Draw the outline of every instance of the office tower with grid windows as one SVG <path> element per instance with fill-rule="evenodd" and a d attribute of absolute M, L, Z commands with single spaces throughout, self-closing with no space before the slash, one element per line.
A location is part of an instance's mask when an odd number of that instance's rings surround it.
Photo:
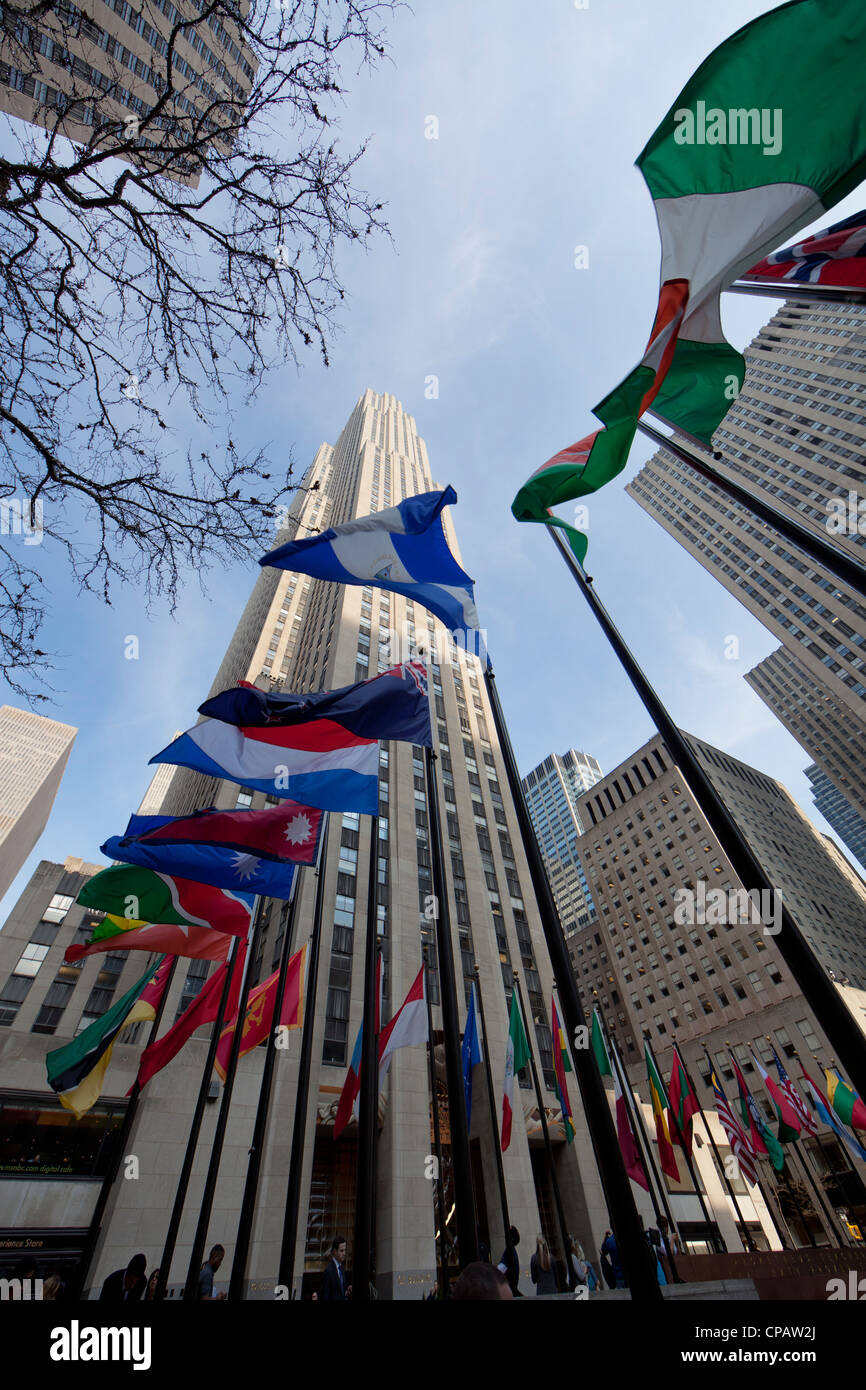
<path fill-rule="evenodd" d="M 576 846 L 583 829 L 576 808 L 577 799 L 603 776 L 596 758 L 570 748 L 564 755 L 551 754 L 521 780 L 536 837 L 541 848 L 565 936 L 585 928 L 594 920 L 595 912 Z"/>
<path fill-rule="evenodd" d="M 500 1107 L 513 971 L 520 971 L 568 1225 L 588 1249 L 596 1249 L 608 1223 L 577 1090 L 571 1096 L 578 1136 L 566 1146 L 554 1086 L 550 1026 L 552 976 L 478 657 L 450 645 L 442 625 L 411 600 L 370 587 L 343 586 L 272 568 L 260 571 L 210 692 L 242 680 L 299 691 L 336 688 L 373 676 L 422 647 L 428 654 L 432 718 L 461 1026 L 465 1018 L 473 965 L 478 962 L 487 1018 L 494 1091 Z M 353 1235 L 356 1126 L 334 1142 L 334 1117 L 361 1018 L 371 818 L 334 813 L 324 865 L 324 916 L 295 1279 L 314 1289 L 335 1231 Z M 417 1046 L 397 1052 L 381 1099 L 376 1226 L 376 1278 L 381 1297 L 416 1298 L 435 1278 L 431 1116 L 426 1051 Z M 278 535 L 281 542 L 395 505 L 404 497 L 435 489 L 425 447 L 411 418 L 392 396 L 366 391 L 334 444 L 320 446 Z M 386 1019 L 401 1005 L 433 937 L 427 906 L 433 888 L 422 748 L 393 741 L 381 745 L 375 928 L 383 950 Z M 206 1048 L 202 1033 L 145 1090 L 133 1141 L 142 1168 L 139 1182 L 116 1184 L 93 1274 L 96 1285 L 140 1248 L 157 1264 Z M 300 1043 L 298 1032 L 278 1058 L 248 1271 L 251 1297 L 272 1297 L 278 1264 Z M 541 1230 L 557 1245 L 552 1192 L 534 1095 L 521 1078 L 513 1137 L 504 1159 L 510 1217 L 524 1235 L 520 1258 L 525 1277 L 534 1233 Z M 240 1061 L 208 1242 L 225 1244 L 230 1268 L 263 1056 L 258 1048 Z M 505 1243 L 485 1086 L 474 1087 L 471 1128 L 473 1176 L 480 1230 L 496 1259 Z M 74 991 L 52 1041 L 0 1030 L 1 1084 L 44 1092 L 44 1050 L 75 1032 L 84 1000 Z M 180 768 L 160 790 L 162 814 L 183 814 L 200 806 L 261 807 L 265 795 Z M 253 978 L 261 981 L 276 969 L 289 917 L 287 904 L 267 900 Z M 17 908 L 15 949 L 0 950 L 0 984 L 14 974 L 22 943 L 58 886 L 56 865 L 35 898 Z M 445 1133 L 446 1221 L 453 1232 L 437 958 L 432 952 L 431 991 L 438 1095 Z M 182 1223 L 171 1286 L 184 1277 L 204 1178 L 200 1156 Z M 291 949 L 299 949 L 310 937 L 317 876 L 301 870 Z M 167 1021 L 199 987 L 208 966 L 180 959 L 168 1003 Z M 118 1043 L 106 1092 L 109 1100 L 122 1098 L 134 1074 L 138 1051 Z M 30 986 L 25 1024 L 39 1004 L 55 962 L 51 955 Z M 3 1063 L 3 1045 L 15 1057 L 23 1052 L 34 1063 L 14 1081 Z M 207 1107 L 199 1152 L 207 1154 L 215 1123 L 215 1106 Z M 451 513 L 443 519 L 450 547 L 460 558 Z M 56 953 L 69 942 L 62 928 Z"/>
<path fill-rule="evenodd" d="M 77 732 L 77 728 L 4 704 L 0 709 L 0 900 L 4 896 L 44 829 L 58 790 Z"/>
<path fill-rule="evenodd" d="M 866 722 L 866 609 L 860 597 L 718 489 L 662 449 L 641 470 L 625 490 L 782 642 L 782 648 L 752 673 L 751 685 L 861 815 L 866 815 L 862 778 L 859 774 Z M 866 487 L 866 306 L 842 304 L 807 305 L 786 302 L 746 350 L 747 372 L 744 388 L 713 438 L 723 457 L 717 468 L 862 563 L 866 557 L 866 528 L 856 504 Z M 828 726 L 838 730 L 839 737 L 827 738 Z"/>
<path fill-rule="evenodd" d="M 857 814 L 846 797 L 841 794 L 826 774 L 814 764 L 805 769 L 805 774 L 812 785 L 812 793 L 816 808 L 832 828 L 855 859 L 866 869 L 866 820 Z"/>
<path fill-rule="evenodd" d="M 569 945 L 584 1010 L 596 1003 L 617 1041 L 631 1079 L 648 1101 L 643 1053 L 645 1040 L 652 1045 L 665 1080 L 670 1076 L 674 1039 L 696 1083 L 702 1108 L 713 1109 L 704 1047 L 733 1099 L 729 1043 L 768 1122 L 776 1118 L 749 1054 L 750 1048 L 770 1072 L 771 1042 L 797 1085 L 800 1068 L 792 1060 L 799 1051 L 813 1077 L 833 1052 L 776 945 L 776 902 L 766 903 L 763 923 L 726 857 L 658 734 L 581 798 L 578 810 L 585 828 L 578 847 L 598 912 L 597 930 L 573 937 Z M 851 985 L 842 996 L 866 1032 L 866 887 L 852 871 L 844 871 L 826 843 L 778 781 L 690 735 L 689 743 L 819 961 L 833 978 Z M 813 1139 L 806 1142 L 821 1173 L 830 1153 L 839 1172 L 849 1172 L 845 1155 L 829 1133 L 821 1133 L 822 1153 Z M 866 1216 L 865 1166 L 856 1164 L 860 1215 Z M 695 1200 L 688 1225 L 697 1233 L 700 1220 Z"/>

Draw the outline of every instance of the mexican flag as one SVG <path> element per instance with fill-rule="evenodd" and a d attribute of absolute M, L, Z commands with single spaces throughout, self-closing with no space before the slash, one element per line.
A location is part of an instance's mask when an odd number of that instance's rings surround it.
<path fill-rule="evenodd" d="M 509 1029 L 506 1052 L 501 1138 L 501 1149 L 504 1153 L 511 1141 L 513 1114 L 513 1099 L 514 1077 L 529 1061 L 529 1048 L 521 1019 L 516 988 L 512 994 L 509 1021 Z"/>
<path fill-rule="evenodd" d="M 832 1108 L 844 1123 L 855 1129 L 866 1130 L 866 1106 L 858 1094 L 845 1084 L 837 1070 L 825 1068 L 827 1087 L 827 1095 Z"/>
<path fill-rule="evenodd" d="M 673 1147 L 671 1141 L 665 1114 L 668 1107 L 668 1100 L 648 1045 L 645 1045 L 645 1059 L 650 1092 L 651 1103 L 655 1121 L 660 1166 L 663 1172 L 677 1183 L 681 1180 Z"/>
<path fill-rule="evenodd" d="M 866 123 L 863 116 L 861 69 L 866 38 L 866 9 L 861 0 L 793 0 L 743 26 L 710 55 L 690 79 L 636 161 L 654 202 L 661 243 L 660 292 L 655 323 L 642 361 L 593 411 L 604 426 L 548 460 L 519 490 L 511 510 L 517 519 L 563 526 L 578 560 L 585 557 L 586 537 L 547 512 L 553 506 L 594 492 L 623 470 L 641 412 L 649 408 L 708 444 L 738 393 L 745 375 L 745 360 L 725 341 L 720 318 L 720 293 L 744 271 L 842 199 L 866 177 Z"/>
<path fill-rule="evenodd" d="M 700 1104 L 689 1082 L 685 1067 L 679 1053 L 678 1048 L 674 1046 L 671 1078 L 669 1088 L 670 1111 L 676 1124 L 671 1136 L 673 1143 L 685 1148 L 686 1153 L 691 1157 L 693 1144 L 693 1116 L 700 1111 Z"/>

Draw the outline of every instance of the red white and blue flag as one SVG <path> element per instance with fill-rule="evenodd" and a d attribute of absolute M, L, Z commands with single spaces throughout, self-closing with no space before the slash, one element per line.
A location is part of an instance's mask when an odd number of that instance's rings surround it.
<path fill-rule="evenodd" d="M 740 276 L 743 281 L 786 281 L 792 283 L 821 284 L 846 288 L 866 288 L 866 210 L 820 231 L 796 244 L 773 253 Z"/>
<path fill-rule="evenodd" d="M 296 694 L 263 691 L 245 684 L 219 694 L 199 707 L 205 718 L 149 761 L 176 764 L 323 810 L 354 811 L 375 816 L 378 810 L 379 740 L 399 740 L 430 747 L 432 743 L 425 668 L 419 663 L 404 663 L 372 679 L 333 691 Z"/>
<path fill-rule="evenodd" d="M 757 1184 L 758 1178 L 755 1163 L 755 1155 L 748 1137 L 742 1126 L 734 1114 L 713 1070 L 711 1077 L 718 1118 L 728 1138 L 732 1153 L 736 1159 L 743 1177 L 753 1186 Z"/>

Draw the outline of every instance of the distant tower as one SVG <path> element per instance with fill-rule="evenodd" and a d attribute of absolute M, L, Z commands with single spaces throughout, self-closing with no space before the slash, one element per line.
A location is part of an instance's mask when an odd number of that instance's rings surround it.
<path fill-rule="evenodd" d="M 600 765 L 592 756 L 570 749 L 563 755 L 552 754 L 521 780 L 536 836 L 540 845 L 566 937 L 590 924 L 596 914 L 577 848 L 578 839 L 583 830 L 577 808 L 578 798 L 593 787 L 603 775 Z"/>
<path fill-rule="evenodd" d="M 5 704 L 0 709 L 0 899 L 4 895 L 45 828 L 78 728 Z"/>

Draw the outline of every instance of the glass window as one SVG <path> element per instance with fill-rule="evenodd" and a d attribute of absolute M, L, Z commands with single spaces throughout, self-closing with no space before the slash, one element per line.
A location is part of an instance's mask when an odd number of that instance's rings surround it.
<path fill-rule="evenodd" d="M 40 945 L 31 941 L 24 950 L 13 972 L 16 976 L 35 977 L 50 948 L 46 945 Z"/>

